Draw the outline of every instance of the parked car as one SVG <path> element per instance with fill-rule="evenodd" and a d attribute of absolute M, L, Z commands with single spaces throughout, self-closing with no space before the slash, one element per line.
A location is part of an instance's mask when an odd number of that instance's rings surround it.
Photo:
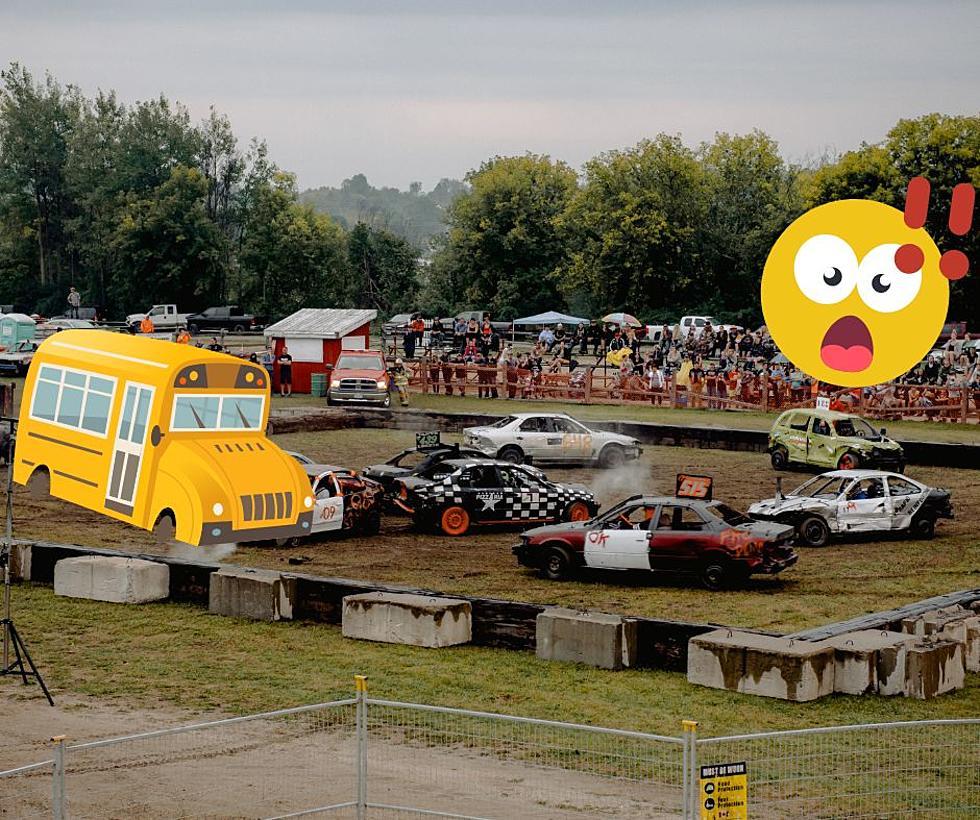
<path fill-rule="evenodd" d="M 884 428 L 877 431 L 868 421 L 857 415 L 822 409 L 800 409 L 786 411 L 779 416 L 770 431 L 768 450 L 773 468 L 783 470 L 794 464 L 809 465 L 826 468 L 855 469 L 860 467 L 893 469 L 901 473 L 905 465 L 904 451 L 899 443 L 887 437 Z"/>
<path fill-rule="evenodd" d="M 346 350 L 341 353 L 333 366 L 327 365 L 330 372 L 330 382 L 327 394 L 327 403 L 331 405 L 342 403 L 367 403 L 378 404 L 384 407 L 390 406 L 390 381 L 384 355 L 381 351 L 354 351 Z"/>
<path fill-rule="evenodd" d="M 682 338 L 687 337 L 691 333 L 698 338 L 706 326 L 710 324 L 715 332 L 724 329 L 730 331 L 739 331 L 743 329 L 741 326 L 720 323 L 711 316 L 695 316 L 691 315 L 682 317 L 678 324 Z"/>
<path fill-rule="evenodd" d="M 38 347 L 38 342 L 31 340 L 23 340 L 18 342 L 10 349 L 0 353 L 0 373 L 11 375 L 25 376 Z"/>
<path fill-rule="evenodd" d="M 467 322 L 474 320 L 482 326 L 485 311 L 477 310 L 471 310 L 458 312 L 455 317 L 442 318 L 441 321 L 447 332 L 451 335 L 453 326 L 457 319 L 462 319 Z M 500 334 L 505 334 L 510 332 L 512 327 L 512 322 L 491 320 L 491 326 Z"/>
<path fill-rule="evenodd" d="M 91 321 L 84 319 L 79 319 L 63 317 L 56 317 L 43 321 L 36 326 L 36 336 L 42 339 L 62 330 L 69 329 L 98 329 L 97 325 Z"/>
<path fill-rule="evenodd" d="M 520 565 L 537 569 L 549 580 L 564 580 L 583 567 L 613 570 L 633 570 L 679 573 L 697 577 L 710 591 L 743 581 L 753 573 L 776 574 L 794 565 L 798 557 L 789 545 L 795 531 L 792 526 L 756 522 L 724 503 L 695 498 L 634 495 L 594 519 L 531 529 L 522 534 L 520 543 L 512 549 Z"/>
<path fill-rule="evenodd" d="M 583 520 L 593 517 L 599 506 L 590 490 L 580 485 L 563 485 L 548 480 L 541 471 L 530 467 L 487 459 L 463 459 L 446 459 L 432 466 L 421 475 L 399 479 L 399 504 L 414 517 L 416 525 L 423 528 L 435 527 L 447 535 L 462 536 L 474 525 L 543 523 Z"/>
<path fill-rule="evenodd" d="M 517 413 L 505 417 L 491 425 L 464 429 L 464 444 L 481 451 L 484 455 L 517 464 L 530 460 L 535 463 L 596 464 L 605 468 L 618 467 L 628 460 L 639 458 L 642 452 L 639 440 L 629 436 L 590 428 L 568 415 L 559 413 Z"/>
<path fill-rule="evenodd" d="M 777 496 L 752 504 L 747 513 L 754 519 L 793 525 L 797 543 L 815 547 L 825 546 L 835 535 L 875 532 L 908 534 L 921 539 L 933 538 L 938 518 L 953 518 L 950 491 L 930 487 L 901 474 L 874 470 L 836 470 L 816 476 L 786 495 L 777 491 Z"/>
<path fill-rule="evenodd" d="M 390 499 L 398 493 L 398 480 L 405 477 L 424 474 L 431 467 L 448 459 L 472 458 L 481 459 L 486 456 L 478 450 L 463 448 L 456 444 L 438 444 L 430 446 L 406 449 L 382 464 L 369 465 L 363 469 L 362 474 L 371 479 L 379 482 Z"/>
<path fill-rule="evenodd" d="M 249 330 L 262 330 L 262 325 L 257 317 L 247 313 L 239 306 L 222 306 L 220 307 L 210 307 L 202 312 L 188 315 L 186 321 L 187 330 L 192 334 L 204 331 L 211 331 L 226 330 L 239 333 Z"/>

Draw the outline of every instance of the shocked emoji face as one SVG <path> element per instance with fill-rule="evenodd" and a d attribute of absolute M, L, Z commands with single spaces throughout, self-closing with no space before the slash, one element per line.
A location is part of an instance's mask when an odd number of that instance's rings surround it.
<path fill-rule="evenodd" d="M 776 345 L 795 365 L 814 378 L 840 386 L 855 387 L 876 384 L 896 378 L 920 362 L 940 336 L 946 317 L 949 298 L 948 278 L 940 270 L 940 250 L 923 228 L 909 228 L 902 211 L 871 200 L 843 200 L 819 206 L 799 217 L 779 236 L 767 259 L 761 285 L 762 306 L 766 324 Z"/>

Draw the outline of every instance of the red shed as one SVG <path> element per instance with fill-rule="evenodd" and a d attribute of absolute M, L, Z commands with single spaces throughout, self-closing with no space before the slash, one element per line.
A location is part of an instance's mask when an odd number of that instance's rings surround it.
<path fill-rule="evenodd" d="M 370 324 L 377 316 L 376 310 L 356 309 L 327 309 L 305 308 L 265 328 L 264 336 L 273 340 L 272 350 L 277 359 L 285 345 L 293 359 L 292 378 L 293 390 L 298 393 L 311 393 L 311 376 L 315 373 L 327 373 L 326 364 L 335 364 L 342 349 L 362 350 L 370 348 Z M 278 368 L 276 364 L 273 381 L 273 390 L 279 390 Z"/>

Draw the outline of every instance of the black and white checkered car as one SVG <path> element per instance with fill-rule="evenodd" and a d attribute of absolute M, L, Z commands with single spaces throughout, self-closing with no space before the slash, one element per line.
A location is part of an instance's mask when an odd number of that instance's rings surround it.
<path fill-rule="evenodd" d="M 590 509 L 596 508 L 593 494 L 585 488 L 558 484 L 549 480 L 538 470 L 495 460 L 454 461 L 445 463 L 456 468 L 451 473 L 415 490 L 434 510 L 455 504 L 466 508 L 475 521 L 560 521 L 568 505 L 576 501 L 586 502 Z M 471 469 L 489 467 L 499 471 L 504 480 L 493 486 L 466 486 L 460 481 Z M 521 478 L 527 479 L 525 486 L 518 486 Z M 510 482 L 506 481 L 510 475 L 516 477 Z"/>

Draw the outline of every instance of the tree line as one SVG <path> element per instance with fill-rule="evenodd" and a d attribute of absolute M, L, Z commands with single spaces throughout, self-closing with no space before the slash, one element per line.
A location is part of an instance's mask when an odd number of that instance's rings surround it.
<path fill-rule="evenodd" d="M 294 176 L 277 167 L 260 139 L 241 147 L 227 118 L 212 110 L 205 120 L 194 124 L 185 108 L 163 97 L 127 105 L 101 90 L 93 99 L 51 77 L 37 80 L 23 67 L 13 63 L 0 74 L 0 300 L 49 314 L 62 312 L 71 284 L 112 319 L 157 302 L 177 302 L 183 311 L 232 302 L 275 318 L 303 306 L 374 307 L 384 316 L 411 308 L 446 316 L 460 309 L 487 309 L 503 320 L 554 308 L 589 317 L 623 309 L 651 322 L 674 321 L 683 313 L 702 312 L 749 326 L 761 321 L 757 287 L 769 248 L 781 231 L 802 212 L 825 201 L 869 197 L 902 208 L 907 179 L 921 173 L 934 184 L 928 228 L 942 249 L 959 246 L 977 265 L 978 229 L 963 238 L 950 237 L 945 224 L 950 192 L 960 180 L 980 186 L 980 116 L 929 115 L 897 122 L 882 142 L 809 164 L 788 162 L 767 134 L 717 135 L 712 142 L 689 147 L 678 137 L 665 134 L 591 158 L 580 171 L 547 156 L 493 157 L 468 174 L 463 185 L 445 180 L 432 192 L 372 189 L 362 174 L 300 200 Z M 980 277 L 975 273 L 952 285 L 950 317 L 980 325 Z M 431 237 L 433 208 L 444 216 L 445 226 L 424 248 L 417 246 Z"/>

